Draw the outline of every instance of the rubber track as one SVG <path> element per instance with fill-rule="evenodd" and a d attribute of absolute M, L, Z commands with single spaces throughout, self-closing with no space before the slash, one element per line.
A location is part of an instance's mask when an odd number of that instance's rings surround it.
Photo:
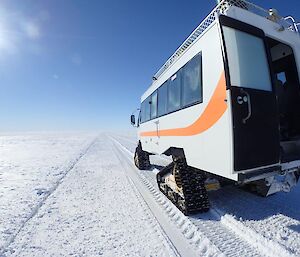
<path fill-rule="evenodd" d="M 186 215 L 199 212 L 204 212 L 208 211 L 210 207 L 208 197 L 204 183 L 205 177 L 197 170 L 187 166 L 184 160 L 178 160 L 174 163 L 171 163 L 160 171 L 157 175 L 157 181 L 161 192 L 180 210 Z M 182 187 L 183 197 L 179 194 L 175 192 L 167 185 L 163 181 L 163 177 L 168 173 L 173 173 L 177 176 L 177 180 L 179 180 Z"/>

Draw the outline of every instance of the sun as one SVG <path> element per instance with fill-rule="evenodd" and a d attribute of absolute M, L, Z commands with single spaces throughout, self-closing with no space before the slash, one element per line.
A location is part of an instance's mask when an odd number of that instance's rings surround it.
<path fill-rule="evenodd" d="M 5 22 L 5 21 L 1 19 L 0 22 L 0 49 L 2 53 L 2 54 L 9 53 L 14 53 L 16 52 L 16 48 L 14 42 L 15 41 L 12 32 L 10 32 L 9 28 Z"/>

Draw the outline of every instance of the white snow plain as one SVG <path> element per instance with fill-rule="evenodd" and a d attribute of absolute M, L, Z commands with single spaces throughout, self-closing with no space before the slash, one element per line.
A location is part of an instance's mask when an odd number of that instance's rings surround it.
<path fill-rule="evenodd" d="M 0 135 L 0 256 L 143 256 L 300 256 L 300 186 L 295 187 L 290 193 L 280 193 L 267 198 L 262 198 L 247 192 L 234 186 L 229 186 L 217 191 L 209 193 L 212 205 L 211 212 L 185 217 L 158 191 L 155 182 L 155 169 L 138 173 L 132 163 L 132 156 L 136 143 L 136 136 L 131 133 L 126 134 L 60 133 L 33 133 L 14 135 Z M 151 161 L 157 165 L 165 165 L 169 159 L 152 157 Z"/>
<path fill-rule="evenodd" d="M 0 252 L 0 256 L 133 256 L 175 256 L 170 243 L 163 237 L 161 229 L 156 221 L 151 215 L 146 205 L 140 198 L 139 194 L 120 166 L 119 159 L 112 153 L 111 146 L 106 137 L 92 135 L 44 134 L 34 134 L 23 136 L 0 136 Z"/>

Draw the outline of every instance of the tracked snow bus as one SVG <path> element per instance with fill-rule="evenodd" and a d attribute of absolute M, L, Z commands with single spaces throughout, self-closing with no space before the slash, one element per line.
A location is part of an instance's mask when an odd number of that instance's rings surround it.
<path fill-rule="evenodd" d="M 240 0 L 222 0 L 215 8 L 190 35 L 153 77 L 152 84 L 141 97 L 141 106 L 137 120 L 131 115 L 131 123 L 137 127 L 139 139 L 134 158 L 136 166 L 140 169 L 148 169 L 150 164 L 149 155 L 155 154 L 172 156 L 173 161 L 156 175 L 159 188 L 184 214 L 206 211 L 210 208 L 207 190 L 215 188 L 219 181 L 230 180 L 242 185 L 251 184 L 261 194 L 266 196 L 279 191 L 288 191 L 297 183 L 300 173 L 300 88 L 299 80 L 300 66 L 300 37 L 297 24 L 291 16 L 285 18 L 279 15 L 275 9 L 265 10 L 249 2 Z"/>

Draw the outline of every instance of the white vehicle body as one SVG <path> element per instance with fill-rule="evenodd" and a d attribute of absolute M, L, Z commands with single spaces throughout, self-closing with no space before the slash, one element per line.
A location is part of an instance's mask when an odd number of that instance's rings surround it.
<path fill-rule="evenodd" d="M 138 137 L 144 151 L 154 154 L 164 154 L 173 148 L 182 148 L 188 165 L 213 174 L 236 181 L 243 182 L 266 178 L 278 173 L 288 173 L 300 169 L 300 151 L 298 154 L 298 139 L 283 140 L 281 136 L 278 106 L 278 96 L 275 91 L 275 79 L 281 72 L 274 73 L 274 66 L 278 66 L 275 60 L 281 60 L 287 55 L 294 59 L 297 71 L 296 76 L 299 84 L 300 58 L 300 37 L 295 24 L 289 24 L 283 19 L 275 14 L 271 15 L 259 8 L 247 2 L 239 1 L 222 1 L 192 34 L 167 62 L 155 76 L 152 84 L 140 99 L 142 103 L 148 102 L 151 107 L 142 106 L 138 127 Z M 183 76 L 185 67 L 196 55 L 200 56 L 200 77 L 202 94 L 198 100 L 189 105 L 183 106 L 182 89 L 180 98 L 181 104 L 177 110 L 158 115 L 157 96 L 155 96 L 165 82 L 170 83 L 179 76 Z M 237 53 L 241 41 L 252 42 L 248 53 Z M 283 158 L 282 147 L 286 144 L 290 148 L 297 148 L 294 152 Z M 244 74 L 246 65 L 257 68 L 249 70 L 249 74 Z M 146 118 L 146 108 L 150 108 L 150 120 Z M 257 58 L 253 58 L 252 54 L 257 54 Z M 261 57 L 258 53 L 266 56 Z M 264 60 L 266 65 L 262 66 Z"/>

